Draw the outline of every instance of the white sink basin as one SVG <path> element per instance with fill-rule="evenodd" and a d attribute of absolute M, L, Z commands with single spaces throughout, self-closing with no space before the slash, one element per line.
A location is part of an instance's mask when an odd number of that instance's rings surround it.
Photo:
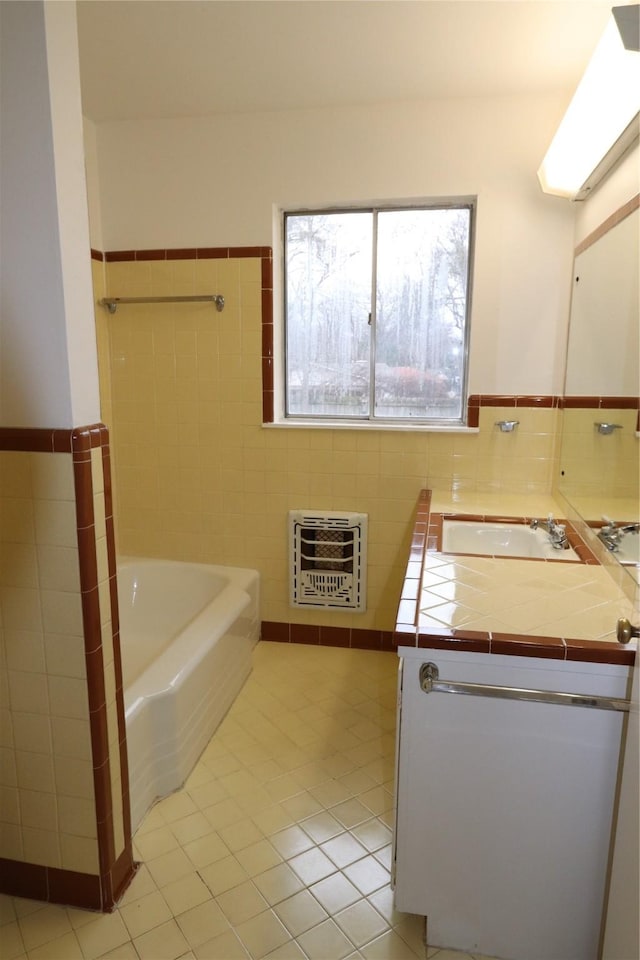
<path fill-rule="evenodd" d="M 640 535 L 631 533 L 624 536 L 619 545 L 617 550 L 612 554 L 620 563 L 627 565 L 640 564 Z"/>
<path fill-rule="evenodd" d="M 557 549 L 549 541 L 547 531 L 539 528 L 535 530 L 524 524 L 449 520 L 443 519 L 442 552 L 452 553 L 475 554 L 502 557 L 548 559 L 555 560 L 580 561 L 573 548 Z"/>

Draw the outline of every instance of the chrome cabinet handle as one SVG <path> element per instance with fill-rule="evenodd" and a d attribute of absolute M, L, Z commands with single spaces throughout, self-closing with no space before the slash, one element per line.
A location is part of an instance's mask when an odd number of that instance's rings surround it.
<path fill-rule="evenodd" d="M 627 618 L 620 618 L 617 622 L 617 640 L 622 644 L 627 644 L 633 638 L 640 638 L 640 627 L 633 626 Z"/>

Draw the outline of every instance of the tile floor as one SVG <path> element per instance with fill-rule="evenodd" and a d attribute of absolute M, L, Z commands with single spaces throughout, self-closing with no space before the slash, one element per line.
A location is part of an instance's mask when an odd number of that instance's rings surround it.
<path fill-rule="evenodd" d="M 389 881 L 392 818 L 397 658 L 395 654 L 261 642 L 254 652 L 254 671 L 182 789 L 154 805 L 135 835 L 135 852 L 142 865 L 114 914 L 104 915 L 16 898 L 0 897 L 0 956 L 5 960 L 93 960 L 98 957 L 122 960 L 306 960 L 425 960 L 470 960 L 465 954 L 423 947 L 423 918 L 394 912 Z"/>

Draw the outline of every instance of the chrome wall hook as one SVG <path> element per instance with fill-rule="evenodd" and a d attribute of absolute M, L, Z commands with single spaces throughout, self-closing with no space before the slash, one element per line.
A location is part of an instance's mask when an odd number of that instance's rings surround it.
<path fill-rule="evenodd" d="M 595 422 L 594 425 L 599 433 L 603 435 L 607 435 L 611 434 L 618 429 L 622 429 L 622 425 L 614 423 L 608 422 Z"/>

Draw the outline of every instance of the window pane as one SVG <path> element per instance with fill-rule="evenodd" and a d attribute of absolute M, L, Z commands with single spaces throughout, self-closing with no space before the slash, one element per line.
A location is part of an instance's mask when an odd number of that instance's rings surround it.
<path fill-rule="evenodd" d="M 372 214 L 368 212 L 287 215 L 285 240 L 286 284 L 287 412 L 294 415 L 368 417 L 370 386 L 370 324 L 372 277 Z"/>
<path fill-rule="evenodd" d="M 455 419 L 461 417 L 464 381 L 464 355 L 469 242 L 470 209 L 445 209 L 384 211 L 378 213 L 375 385 L 375 416 L 389 418 L 434 418 Z"/>

